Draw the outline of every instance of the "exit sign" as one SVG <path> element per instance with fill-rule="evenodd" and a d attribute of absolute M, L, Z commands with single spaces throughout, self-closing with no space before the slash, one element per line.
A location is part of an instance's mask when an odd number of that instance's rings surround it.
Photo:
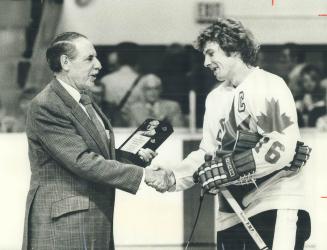
<path fill-rule="evenodd" d="M 220 3 L 215 2 L 206 3 L 202 2 L 197 4 L 197 22 L 202 23 L 211 23 L 217 20 L 218 17 L 222 17 L 223 16 L 222 9 L 222 4 Z"/>

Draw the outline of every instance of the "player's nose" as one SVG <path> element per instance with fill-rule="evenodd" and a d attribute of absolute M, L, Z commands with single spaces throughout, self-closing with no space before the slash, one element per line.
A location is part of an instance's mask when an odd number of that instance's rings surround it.
<path fill-rule="evenodd" d="M 209 58 L 207 57 L 209 56 L 205 56 L 204 63 L 204 67 L 208 67 L 209 66 L 211 62 Z"/>

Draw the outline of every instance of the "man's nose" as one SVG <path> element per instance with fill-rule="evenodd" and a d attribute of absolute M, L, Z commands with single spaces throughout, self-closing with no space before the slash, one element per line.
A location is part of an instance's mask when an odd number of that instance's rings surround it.
<path fill-rule="evenodd" d="M 99 70 L 103 69 L 102 68 L 102 66 L 99 60 L 97 59 L 99 58 L 95 58 L 95 68 Z"/>

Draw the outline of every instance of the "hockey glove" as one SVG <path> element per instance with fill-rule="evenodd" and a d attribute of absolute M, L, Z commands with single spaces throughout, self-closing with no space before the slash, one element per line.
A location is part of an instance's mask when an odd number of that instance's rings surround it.
<path fill-rule="evenodd" d="M 246 183 L 250 180 L 252 175 L 255 171 L 255 164 L 251 149 L 242 153 L 237 154 L 229 153 L 222 155 L 217 154 L 217 157 L 212 161 L 212 156 L 208 155 L 205 156 L 205 163 L 201 165 L 194 175 L 198 180 L 202 186 L 205 190 L 217 189 L 221 186 L 227 186 L 231 184 L 238 183 Z"/>
<path fill-rule="evenodd" d="M 305 143 L 298 141 L 296 146 L 295 153 L 295 154 L 291 163 L 290 164 L 290 170 L 295 171 L 299 170 L 301 167 L 305 165 L 310 156 L 312 149 L 308 146 L 303 144 Z"/>

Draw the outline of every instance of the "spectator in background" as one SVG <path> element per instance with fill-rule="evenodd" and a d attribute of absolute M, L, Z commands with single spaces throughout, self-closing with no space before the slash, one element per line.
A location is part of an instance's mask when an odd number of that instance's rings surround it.
<path fill-rule="evenodd" d="M 287 43 L 282 47 L 281 61 L 287 73 L 286 78 L 285 80 L 289 87 L 293 95 L 293 96 L 297 96 L 300 92 L 298 84 L 299 79 L 301 70 L 306 66 L 305 60 L 305 56 L 304 52 L 299 45 L 292 43 Z"/>
<path fill-rule="evenodd" d="M 162 80 L 164 84 L 162 91 L 162 97 L 167 99 L 176 101 L 181 105 L 182 111 L 185 115 L 189 113 L 189 104 L 188 95 L 190 88 L 188 84 L 186 75 L 189 69 L 189 60 L 184 46 L 177 43 L 173 43 L 166 49 L 159 75 Z"/>
<path fill-rule="evenodd" d="M 143 123 L 144 120 L 148 118 L 154 118 L 160 120 L 165 120 L 171 123 L 175 127 L 181 127 L 185 125 L 183 117 L 180 106 L 177 102 L 171 100 L 161 99 L 160 96 L 162 89 L 162 83 L 160 78 L 153 74 L 147 74 L 141 78 L 139 84 L 142 88 L 144 96 L 144 101 L 134 103 L 130 108 L 129 123 L 130 126 L 138 126 Z"/>
<path fill-rule="evenodd" d="M 118 126 L 123 127 L 128 126 L 128 122 L 127 118 L 129 111 L 130 106 L 137 101 L 141 101 L 143 97 L 142 91 L 138 84 L 134 88 L 133 86 L 136 81 L 140 75 L 138 71 L 138 53 L 139 47 L 135 43 L 126 42 L 118 45 L 117 49 L 118 61 L 119 68 L 115 71 L 111 73 L 104 76 L 100 81 L 103 86 L 104 90 L 104 99 L 103 110 L 106 115 L 111 118 L 113 126 Z M 122 101 L 128 92 L 131 92 L 123 106 L 121 105 Z M 119 109 L 120 106 L 122 106 L 120 110 Z"/>
<path fill-rule="evenodd" d="M 120 67 L 118 57 L 118 53 L 117 51 L 113 51 L 109 53 L 108 52 L 107 59 L 107 69 L 109 73 L 111 73 L 117 71 L 119 68 Z"/>
<path fill-rule="evenodd" d="M 298 112 L 298 116 L 299 126 L 303 127 L 304 126 L 315 127 L 318 118 L 326 114 L 326 105 L 325 101 L 326 95 L 326 91 L 321 85 L 321 75 L 318 68 L 312 65 L 306 65 L 302 70 L 298 81 L 299 91 L 300 92 L 295 98 L 297 108 Z"/>

